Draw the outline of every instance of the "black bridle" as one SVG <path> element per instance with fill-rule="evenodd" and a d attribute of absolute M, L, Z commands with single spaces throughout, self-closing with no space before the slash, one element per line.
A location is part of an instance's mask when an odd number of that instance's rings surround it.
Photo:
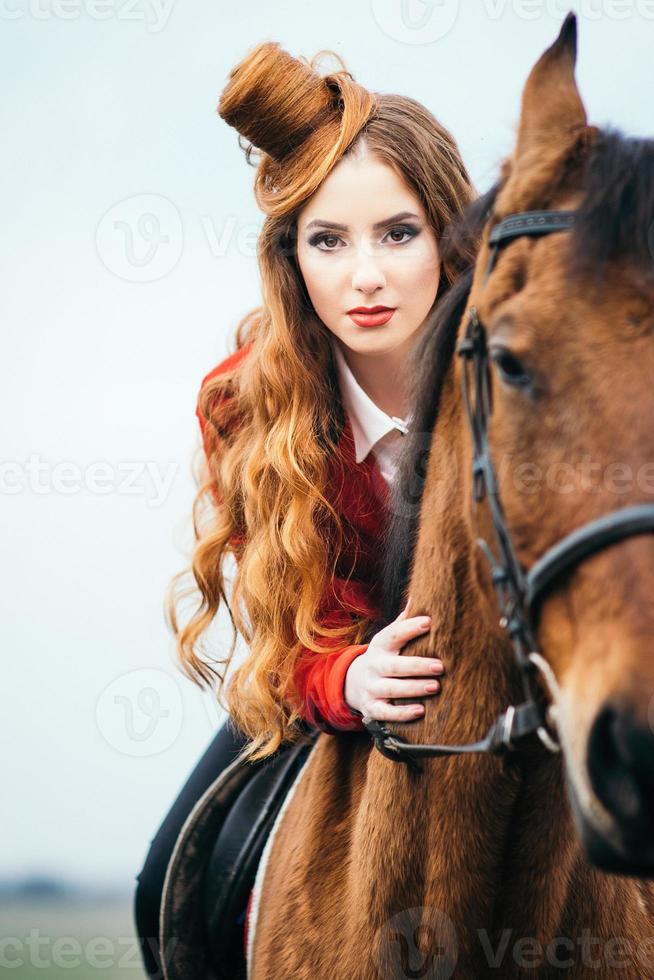
<path fill-rule="evenodd" d="M 654 531 L 654 504 L 643 504 L 626 507 L 586 523 L 554 545 L 526 573 L 517 559 L 506 523 L 487 437 L 488 421 L 491 413 L 490 382 L 486 330 L 474 306 L 469 309 L 464 337 L 457 347 L 457 354 L 464 360 L 463 397 L 473 442 L 473 500 L 478 503 L 486 497 L 489 504 L 499 559 L 495 557 L 487 542 L 480 538 L 477 542 L 488 560 L 501 614 L 500 624 L 510 636 L 526 699 L 518 705 L 511 705 L 498 716 L 483 740 L 462 745 L 412 744 L 393 734 L 385 723 L 363 715 L 363 721 L 380 752 L 393 761 L 402 762 L 420 771 L 418 758 L 473 753 L 503 754 L 514 749 L 534 733 L 550 752 L 560 752 L 561 746 L 548 729 L 547 723 L 556 728 L 558 688 L 553 671 L 538 650 L 533 631 L 536 607 L 552 584 L 564 573 L 594 553 L 629 536 Z M 493 269 L 501 246 L 522 236 L 538 236 L 571 229 L 577 216 L 571 211 L 533 211 L 509 215 L 491 230 L 489 238 L 491 252 L 484 278 L 486 282 Z M 536 670 L 541 672 L 552 699 L 546 710 L 534 696 L 533 681 Z"/>

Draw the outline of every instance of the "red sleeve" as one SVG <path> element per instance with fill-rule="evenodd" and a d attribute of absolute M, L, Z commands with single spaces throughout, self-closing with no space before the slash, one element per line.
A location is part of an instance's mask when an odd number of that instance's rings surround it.
<path fill-rule="evenodd" d="M 346 673 L 355 657 L 365 652 L 369 644 L 357 644 L 326 651 L 324 655 L 306 648 L 296 667 L 295 680 L 303 702 L 298 707 L 304 720 L 310 724 L 332 734 L 342 731 L 366 731 L 361 715 L 353 713 L 344 699 L 344 686 Z M 349 614 L 345 614 L 338 600 L 346 597 L 363 603 L 367 611 L 368 603 L 360 583 L 334 578 L 328 591 L 329 599 L 322 604 L 320 622 L 329 626 L 342 625 L 349 621 Z M 222 362 L 203 378 L 200 389 L 210 380 L 223 371 L 232 367 L 247 351 L 243 348 Z M 205 455 L 207 451 L 207 419 L 200 410 L 198 397 L 196 412 L 200 427 Z"/>
<path fill-rule="evenodd" d="M 331 651 L 324 655 L 308 650 L 298 663 L 295 675 L 296 682 L 303 698 L 302 712 L 304 719 L 312 725 L 332 734 L 341 731 L 366 731 L 361 715 L 355 714 L 344 699 L 344 688 L 346 673 L 354 659 L 366 651 L 369 644 L 355 644 Z"/>
<path fill-rule="evenodd" d="M 354 713 L 345 700 L 344 691 L 346 673 L 354 659 L 365 652 L 369 646 L 366 642 L 329 650 L 324 654 L 306 649 L 297 664 L 295 678 L 298 689 L 303 699 L 302 712 L 307 721 L 327 732 L 366 730 L 360 713 Z M 336 626 L 345 625 L 351 621 L 351 613 L 347 611 L 351 606 L 363 614 L 374 615 L 364 584 L 358 580 L 335 577 L 331 582 L 320 610 L 319 621 L 326 626 Z"/>

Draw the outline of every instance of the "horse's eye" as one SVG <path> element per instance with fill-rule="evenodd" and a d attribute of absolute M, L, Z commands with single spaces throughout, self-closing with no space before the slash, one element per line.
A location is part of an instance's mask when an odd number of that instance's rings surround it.
<path fill-rule="evenodd" d="M 509 350 L 505 348 L 495 348 L 490 352 L 490 356 L 496 365 L 501 379 L 505 383 L 517 387 L 529 387 L 533 381 L 519 359 Z"/>

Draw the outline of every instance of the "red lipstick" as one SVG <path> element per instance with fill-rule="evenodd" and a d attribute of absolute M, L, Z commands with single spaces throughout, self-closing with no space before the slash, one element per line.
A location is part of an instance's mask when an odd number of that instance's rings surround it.
<path fill-rule="evenodd" d="M 372 326 L 379 326 L 387 323 L 395 312 L 395 308 L 391 308 L 379 305 L 370 307 L 356 307 L 347 312 L 348 314 L 357 325 L 365 327 Z"/>

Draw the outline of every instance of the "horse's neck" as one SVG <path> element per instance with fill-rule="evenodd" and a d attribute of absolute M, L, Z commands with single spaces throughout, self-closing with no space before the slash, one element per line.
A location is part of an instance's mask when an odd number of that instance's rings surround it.
<path fill-rule="evenodd" d="M 567 897 L 567 875 L 576 857 L 576 847 L 570 848 L 571 834 L 568 807 L 562 783 L 560 762 L 535 745 L 533 751 L 500 758 L 482 754 L 462 755 L 426 761 L 423 779 L 430 784 L 427 790 L 429 873 L 424 902 L 448 911 L 455 922 L 461 947 L 468 946 L 475 961 L 474 972 L 488 966 L 488 957 L 499 954 L 507 926 L 519 936 L 532 936 L 547 943 L 556 932 Z M 456 575 L 460 579 L 459 612 L 453 630 L 440 638 L 447 674 L 441 692 L 433 698 L 416 741 L 459 744 L 481 740 L 502 710 L 524 698 L 511 656 L 502 639 L 487 627 L 483 602 L 477 603 L 472 581 L 460 565 Z M 534 888 L 534 881 L 551 882 L 551 895 Z M 510 975 L 504 962 L 502 976 Z M 465 595 L 466 612 L 460 610 Z M 562 876 L 552 873 L 556 867 Z"/>
<path fill-rule="evenodd" d="M 411 799 L 412 814 L 403 830 L 404 845 L 396 842 L 397 862 L 411 882 L 422 882 L 423 904 L 452 920 L 459 942 L 459 968 L 467 959 L 472 975 L 480 976 L 497 945 L 497 933 L 508 921 L 524 935 L 548 940 L 555 932 L 567 898 L 567 874 L 579 857 L 562 784 L 560 760 L 536 748 L 531 756 L 498 758 L 477 754 L 423 760 L 423 774 L 401 774 L 384 759 L 375 760 L 388 797 L 388 818 L 397 824 L 398 814 L 391 800 Z M 523 700 L 522 688 L 504 632 L 499 629 L 492 588 L 484 576 L 472 528 L 465 514 L 465 495 L 470 491 L 462 475 L 469 460 L 451 455 L 448 460 L 438 449 L 431 456 L 426 485 L 431 494 L 422 502 L 421 529 L 415 548 L 410 592 L 419 605 L 433 617 L 429 651 L 443 660 L 446 669 L 441 692 L 427 700 L 424 718 L 403 729 L 409 741 L 458 744 L 480 740 L 505 707 Z M 461 445 L 451 430 L 440 445 Z M 534 890 L 535 880 L 545 884 Z"/>

